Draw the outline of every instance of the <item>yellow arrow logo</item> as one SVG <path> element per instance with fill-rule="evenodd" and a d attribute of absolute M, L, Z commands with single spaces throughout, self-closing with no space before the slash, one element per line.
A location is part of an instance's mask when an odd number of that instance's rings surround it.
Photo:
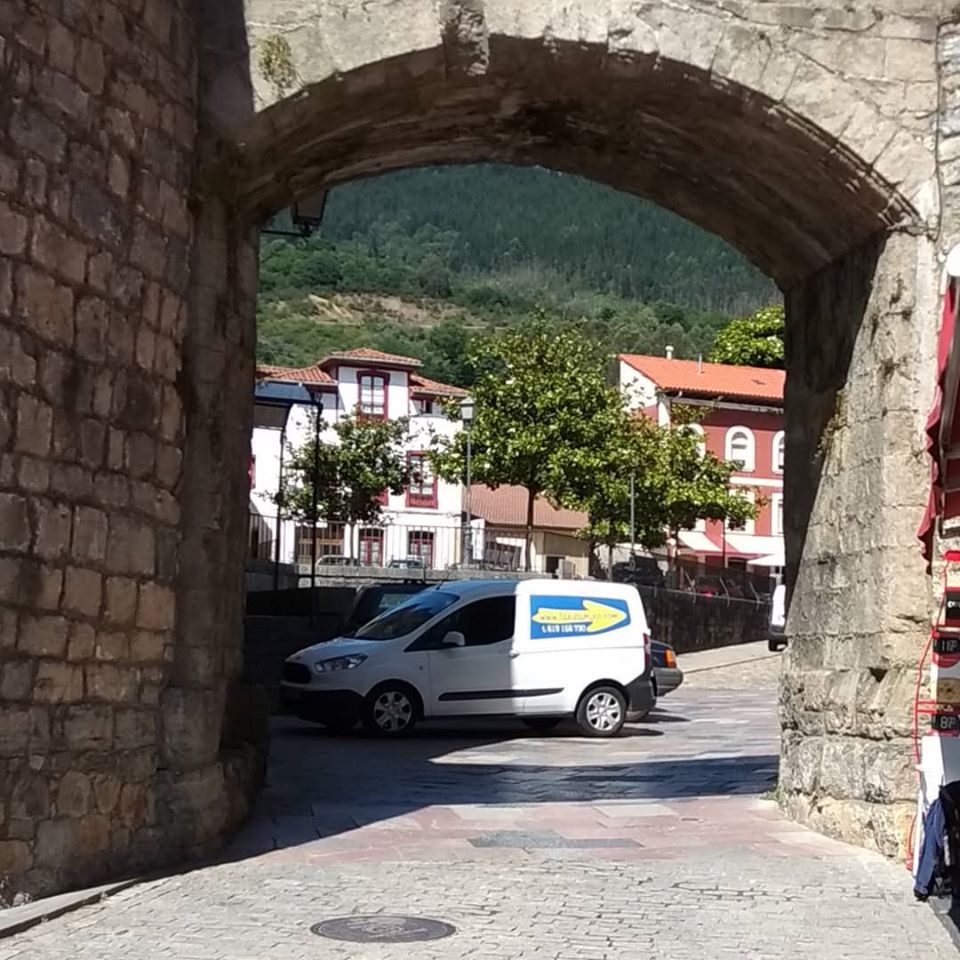
<path fill-rule="evenodd" d="M 626 612 L 608 605 L 584 598 L 582 610 L 572 610 L 540 607 L 532 618 L 534 622 L 544 625 L 586 625 L 586 633 L 594 633 L 615 627 L 628 618 Z"/>

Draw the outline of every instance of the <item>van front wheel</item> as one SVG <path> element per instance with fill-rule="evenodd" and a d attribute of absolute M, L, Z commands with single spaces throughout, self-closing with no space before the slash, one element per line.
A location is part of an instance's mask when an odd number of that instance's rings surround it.
<path fill-rule="evenodd" d="M 576 721 L 582 733 L 589 737 L 599 738 L 617 736 L 625 723 L 627 706 L 625 695 L 614 686 L 600 686 L 587 691 L 581 699 L 576 712 Z"/>
<path fill-rule="evenodd" d="M 380 686 L 370 693 L 365 702 L 363 724 L 367 732 L 386 737 L 398 737 L 411 732 L 419 716 L 419 706 L 416 695 L 411 688 L 399 683 L 388 683 Z"/>

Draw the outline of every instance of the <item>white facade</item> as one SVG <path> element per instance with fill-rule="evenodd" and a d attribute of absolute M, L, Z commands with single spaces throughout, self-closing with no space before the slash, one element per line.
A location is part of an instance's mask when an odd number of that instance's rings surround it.
<path fill-rule="evenodd" d="M 409 463 L 415 467 L 416 480 L 407 491 L 387 495 L 380 518 L 367 529 L 338 525 L 319 530 L 317 557 L 342 557 L 367 566 L 382 566 L 420 556 L 429 568 L 444 569 L 462 560 L 462 518 L 463 486 L 435 478 L 426 455 L 436 437 L 451 438 L 462 426 L 445 415 L 440 394 L 431 394 L 413 367 L 391 366 L 366 357 L 359 360 L 338 359 L 332 369 L 328 360 L 321 365 L 330 372 L 321 382 L 313 379 L 302 384 L 311 392 L 291 407 L 284 436 L 280 429 L 254 427 L 252 439 L 251 494 L 252 526 L 260 530 L 251 534 L 252 553 L 263 559 L 276 559 L 277 504 L 281 467 L 281 444 L 287 444 L 283 456 L 312 439 L 316 407 L 307 402 L 310 395 L 323 404 L 321 443 L 333 444 L 339 441 L 333 426 L 358 410 L 392 420 L 408 418 L 409 425 L 404 447 Z M 279 562 L 297 564 L 302 573 L 311 570 L 312 535 L 293 521 L 283 520 L 280 525 Z M 315 375 L 320 366 L 302 371 L 268 368 L 263 382 L 293 384 L 297 373 Z M 434 385 L 448 392 L 452 388 Z"/>

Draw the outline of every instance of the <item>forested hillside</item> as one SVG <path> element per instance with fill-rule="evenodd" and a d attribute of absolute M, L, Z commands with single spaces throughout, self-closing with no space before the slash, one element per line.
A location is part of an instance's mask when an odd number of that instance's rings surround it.
<path fill-rule="evenodd" d="M 421 357 L 428 375 L 467 383 L 469 376 L 461 361 L 470 336 L 486 329 L 512 325 L 541 312 L 560 322 L 580 323 L 612 350 L 660 353 L 669 342 L 681 357 L 708 351 L 716 332 L 727 320 L 778 298 L 773 285 L 727 245 L 663 210 L 631 196 L 576 178 L 543 170 L 488 166 L 417 169 L 340 187 L 330 193 L 321 233 L 307 241 L 263 235 L 258 353 L 264 362 L 305 364 L 332 349 L 364 345 Z"/>

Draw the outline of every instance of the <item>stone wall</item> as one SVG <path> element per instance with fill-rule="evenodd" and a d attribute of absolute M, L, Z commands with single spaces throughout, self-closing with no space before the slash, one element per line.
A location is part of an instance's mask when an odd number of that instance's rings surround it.
<path fill-rule="evenodd" d="M 912 541 L 927 476 L 918 440 L 929 397 L 936 305 L 934 241 L 956 234 L 953 115 L 936 127 L 938 97 L 949 108 L 956 96 L 956 39 L 937 25 L 954 7 L 945 0 L 879 0 L 867 6 L 823 0 L 813 3 L 532 3 L 527 0 L 373 0 L 360 4 L 266 0 L 8 0 L 0 5 L 0 509 L 0 873 L 14 876 L 13 888 L 43 893 L 208 850 L 243 813 L 261 768 L 259 700 L 235 685 L 242 659 L 242 596 L 257 267 L 255 225 L 285 204 L 362 175 L 414 164 L 486 160 L 550 165 L 646 195 L 726 237 L 787 288 L 790 325 L 786 510 L 795 596 L 788 628 L 794 635 L 784 696 L 784 784 L 788 809 L 813 824 L 893 850 L 906 809 L 904 686 L 928 612 L 929 590 Z M 267 76 L 249 39 L 279 38 L 290 52 L 289 68 Z"/>
<path fill-rule="evenodd" d="M 770 605 L 741 599 L 703 596 L 687 592 L 640 587 L 640 591 L 652 636 L 671 645 L 680 654 L 746 643 L 767 641 L 769 633 Z"/>
<path fill-rule="evenodd" d="M 185 0 L 141 0 L 38 3 L 14 0 L 0 6 L 0 154 L 0 875 L 12 875 L 6 890 L 36 894 L 90 882 L 197 852 L 241 814 L 260 761 L 250 748 L 218 756 L 222 708 L 206 718 L 213 746 L 197 763 L 183 764 L 170 745 L 176 738 L 170 700 L 183 657 L 183 605 L 177 596 L 184 514 L 184 373 L 181 363 L 196 223 L 188 199 L 197 156 L 196 29 Z M 204 724 L 203 715 L 194 712 L 182 719 L 193 728 Z M 217 663 L 220 686 L 229 674 Z"/>
<path fill-rule="evenodd" d="M 789 294 L 787 409 L 786 471 L 788 583 L 793 586 L 786 629 L 790 638 L 781 697 L 783 736 L 780 786 L 786 808 L 796 817 L 827 832 L 895 854 L 902 853 L 915 807 L 917 784 L 910 741 L 916 662 L 928 633 L 932 607 L 930 585 L 915 535 L 926 498 L 929 466 L 923 453 L 923 426 L 932 397 L 937 307 L 934 245 L 911 236 L 893 235 L 871 242 Z"/>

